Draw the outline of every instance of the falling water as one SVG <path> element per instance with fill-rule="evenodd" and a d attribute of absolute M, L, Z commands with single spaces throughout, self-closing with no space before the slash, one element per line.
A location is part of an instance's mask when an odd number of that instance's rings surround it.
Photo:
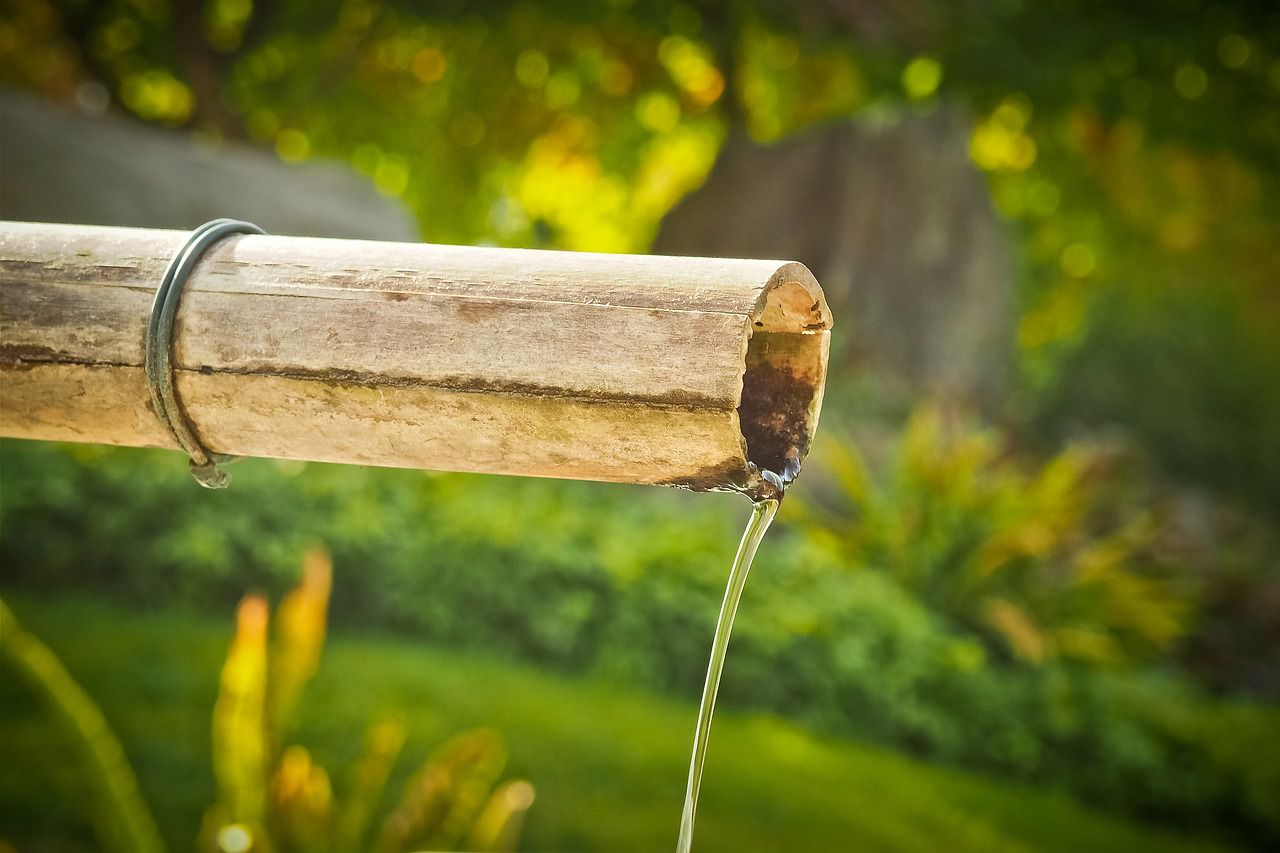
<path fill-rule="evenodd" d="M 698 798 L 713 713 L 733 622 L 754 556 L 780 505 L 783 483 L 774 476 L 765 478 L 778 487 L 777 496 L 756 501 L 730 570 L 726 590 L 717 621 L 698 716 L 677 848 L 677 853 L 690 853 Z"/>

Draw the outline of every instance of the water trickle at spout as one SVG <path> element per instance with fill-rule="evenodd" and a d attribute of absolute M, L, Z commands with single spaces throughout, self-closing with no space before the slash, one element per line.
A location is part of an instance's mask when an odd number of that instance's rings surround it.
<path fill-rule="evenodd" d="M 787 486 L 795 479 L 800 467 L 798 452 L 788 454 L 783 473 L 763 469 L 760 473 L 765 485 L 760 494 L 753 496 L 752 512 L 730 569 L 726 589 L 715 628 L 710 657 L 699 709 L 676 853 L 690 853 L 699 794 L 715 705 L 733 623 L 754 557 L 764 536 L 777 513 Z"/>

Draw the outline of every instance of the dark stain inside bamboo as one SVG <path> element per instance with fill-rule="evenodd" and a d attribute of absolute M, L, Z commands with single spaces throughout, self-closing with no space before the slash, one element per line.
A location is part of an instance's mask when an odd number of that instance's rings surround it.
<path fill-rule="evenodd" d="M 815 426 L 822 340 L 816 335 L 756 332 L 749 343 L 739 414 L 741 429 L 746 442 L 748 459 L 759 468 L 790 478 L 799 462 L 807 454 Z"/>

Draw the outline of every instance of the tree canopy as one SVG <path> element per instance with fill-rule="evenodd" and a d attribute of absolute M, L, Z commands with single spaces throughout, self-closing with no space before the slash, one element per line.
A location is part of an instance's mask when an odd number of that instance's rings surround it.
<path fill-rule="evenodd" d="M 343 159 L 413 211 L 427 240 L 639 252 L 649 245 L 664 214 L 704 180 L 731 128 L 767 143 L 819 124 L 961 103 L 974 116 L 969 157 L 989 178 L 992 201 L 1018 237 L 1017 417 L 1053 440 L 1081 425 L 1118 424 L 1136 433 L 1173 472 L 1275 511 L 1280 500 L 1280 355 L 1280 12 L 1268 2 L 1027 0 L 951 3 L 934 0 L 757 0 L 435 3 L 400 0 L 33 0 L 9 4 L 0 27 L 4 77 L 88 110 L 122 109 L 144 120 L 272 146 L 284 160 Z"/>

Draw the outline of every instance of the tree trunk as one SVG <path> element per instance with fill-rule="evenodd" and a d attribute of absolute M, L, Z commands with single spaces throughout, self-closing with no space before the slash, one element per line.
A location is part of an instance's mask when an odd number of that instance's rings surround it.
<path fill-rule="evenodd" d="M 960 110 L 942 107 L 929 116 L 849 123 L 816 129 L 767 147 L 739 133 L 731 137 L 706 184 L 669 215 L 654 246 L 654 252 L 689 255 L 795 257 L 809 265 L 822 282 L 834 314 L 847 325 L 832 353 L 833 365 L 874 369 L 878 377 L 914 393 L 935 393 L 989 401 L 997 400 L 1007 379 L 1012 339 L 1014 276 L 1008 240 L 991 207 L 984 181 L 967 159 L 970 123 Z"/>

